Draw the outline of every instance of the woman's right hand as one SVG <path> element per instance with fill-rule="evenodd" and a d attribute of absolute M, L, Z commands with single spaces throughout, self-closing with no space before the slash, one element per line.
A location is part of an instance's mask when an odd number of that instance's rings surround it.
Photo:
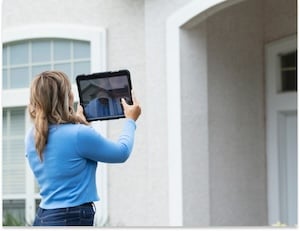
<path fill-rule="evenodd" d="M 124 111 L 125 117 L 131 119 L 133 119 L 135 121 L 138 119 L 141 113 L 141 109 L 140 105 L 135 96 L 133 91 L 132 90 L 132 95 L 133 105 L 126 104 L 128 103 L 126 101 L 123 97 L 121 100 Z"/>

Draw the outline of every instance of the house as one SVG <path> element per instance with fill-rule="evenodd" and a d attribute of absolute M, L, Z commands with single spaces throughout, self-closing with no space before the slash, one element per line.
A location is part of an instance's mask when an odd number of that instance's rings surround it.
<path fill-rule="evenodd" d="M 75 76 L 79 74 L 128 69 L 131 73 L 133 87 L 142 107 L 142 117 L 138 120 L 134 151 L 128 161 L 121 165 L 98 165 L 98 184 L 101 200 L 97 205 L 96 225 L 112 226 L 174 226 L 197 227 L 220 226 L 267 226 L 280 222 L 293 227 L 297 222 L 297 8 L 297 0 L 117 0 L 112 1 L 98 0 L 44 0 L 2 0 L 2 38 L 3 46 L 2 97 L 3 119 L 2 123 L 3 189 L 3 214 L 8 211 L 30 223 L 34 218 L 35 211 L 40 199 L 37 186 L 24 158 L 24 135 L 30 124 L 26 107 L 28 100 L 28 86 L 33 76 L 46 69 L 61 69 L 71 77 L 76 94 Z M 122 125 L 122 119 L 108 122 L 98 122 L 93 125 L 102 133 L 112 139 L 116 139 Z"/>

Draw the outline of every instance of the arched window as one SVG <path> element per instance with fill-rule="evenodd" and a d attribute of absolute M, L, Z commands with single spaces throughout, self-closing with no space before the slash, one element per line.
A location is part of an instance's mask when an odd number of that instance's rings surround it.
<path fill-rule="evenodd" d="M 5 218 L 11 215 L 25 224 L 31 224 L 34 218 L 36 209 L 40 201 L 39 190 L 32 173 L 27 164 L 24 153 L 24 138 L 27 130 L 31 125 L 26 109 L 29 99 L 29 89 L 30 83 L 34 76 L 39 73 L 46 70 L 60 70 L 64 72 L 69 76 L 75 95 L 75 102 L 78 102 L 77 89 L 75 83 L 76 76 L 80 74 L 88 74 L 92 72 L 104 71 L 106 62 L 105 57 L 105 31 L 100 28 L 96 28 L 55 25 L 43 25 L 24 28 L 17 28 L 3 31 L 3 45 L 2 60 L 3 64 L 2 73 L 2 79 L 3 141 L 2 149 L 3 163 L 2 173 L 3 179 L 3 223 L 5 224 Z M 96 224 L 100 225 L 106 220 L 106 166 L 101 166 L 101 170 L 98 170 L 98 183 L 99 191 L 103 200 L 101 205 L 96 203 L 98 211 L 96 219 Z M 106 136 L 106 125 L 105 123 L 97 128 Z"/>
<path fill-rule="evenodd" d="M 66 39 L 45 38 L 43 39 L 38 39 L 24 40 L 15 42 L 5 43 L 3 47 L 3 81 L 2 85 L 4 89 L 29 88 L 28 87 L 33 77 L 39 73 L 46 70 L 60 70 L 64 72 L 69 76 L 72 83 L 75 83 L 75 77 L 79 74 L 90 72 L 90 42 L 85 41 Z"/>

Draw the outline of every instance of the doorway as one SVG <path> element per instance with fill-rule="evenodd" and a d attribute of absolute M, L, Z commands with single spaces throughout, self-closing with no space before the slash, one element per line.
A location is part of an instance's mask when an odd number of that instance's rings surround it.
<path fill-rule="evenodd" d="M 297 40 L 295 35 L 266 45 L 266 73 L 267 125 L 267 131 L 268 187 L 268 206 L 269 224 L 272 225 L 278 223 L 284 224 L 289 226 L 293 226 L 297 224 L 297 149 Z"/>

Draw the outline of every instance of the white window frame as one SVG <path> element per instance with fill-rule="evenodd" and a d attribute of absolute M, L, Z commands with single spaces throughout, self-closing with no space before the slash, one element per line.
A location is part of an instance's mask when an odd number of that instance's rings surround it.
<path fill-rule="evenodd" d="M 6 29 L 2 30 L 2 44 L 24 40 L 47 38 L 79 40 L 90 42 L 90 47 L 91 73 L 102 71 L 106 71 L 106 32 L 105 28 L 88 26 L 64 24 L 37 24 L 31 25 Z M 95 218 L 95 226 L 101 226 L 105 224 L 108 218 L 107 195 L 107 165 L 102 163 L 101 163 L 97 169 L 96 178 L 97 187 L 100 197 L 101 202 L 95 202 L 97 212 Z M 2 104 L 2 108 L 9 107 L 17 107 L 21 106 L 26 107 L 29 101 L 29 88 L 22 88 L 20 89 L 6 89 L 2 91 Z M 26 172 L 26 197 L 24 198 L 26 201 L 25 215 L 27 221 L 33 221 L 35 213 L 35 201 L 38 197 L 34 192 L 34 177 L 27 163 Z M 107 136 L 107 122 L 94 122 L 93 124 L 102 135 Z M 72 88 L 74 93 L 75 101 L 79 100 L 76 84 L 72 84 Z M 30 128 L 30 120 L 28 117 L 28 113 L 25 113 L 26 128 Z"/>

